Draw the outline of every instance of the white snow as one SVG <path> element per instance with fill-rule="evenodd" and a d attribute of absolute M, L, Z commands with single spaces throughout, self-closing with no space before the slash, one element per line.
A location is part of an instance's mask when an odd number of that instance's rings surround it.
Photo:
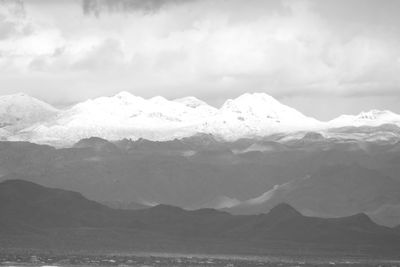
<path fill-rule="evenodd" d="M 251 94 L 247 93 L 237 98 L 227 100 L 220 109 L 218 114 L 197 127 L 199 131 L 210 133 L 228 140 L 234 140 L 245 137 L 257 137 L 279 132 L 290 132 L 300 130 L 312 130 L 321 128 L 324 124 L 317 120 L 306 116 L 294 109 L 282 104 L 272 97 L 264 93 L 257 93 Z"/>
<path fill-rule="evenodd" d="M 121 92 L 113 96 L 91 99 L 77 104 L 65 110 L 61 111 L 41 101 L 24 94 L 19 94 L 0 97 L 0 122 L 2 126 L 0 133 L 0 138 L 12 140 L 23 140 L 61 145 L 69 145 L 81 139 L 96 136 L 108 139 L 136 138 L 145 138 L 151 140 L 168 140 L 190 136 L 199 133 L 211 134 L 219 138 L 227 140 L 234 140 L 242 138 L 260 137 L 275 133 L 282 133 L 293 134 L 299 131 L 320 131 L 335 127 L 368 125 L 373 126 L 389 123 L 400 125 L 400 115 L 387 111 L 372 110 L 355 116 L 349 115 L 343 115 L 329 122 L 322 122 L 307 116 L 292 108 L 281 103 L 272 97 L 264 93 L 246 93 L 234 99 L 229 99 L 218 109 L 194 97 L 188 97 L 172 100 L 159 96 L 148 99 L 133 95 L 128 92 Z"/>
<path fill-rule="evenodd" d="M 395 124 L 400 126 L 400 115 L 387 110 L 372 110 L 368 112 L 362 112 L 357 115 L 342 115 L 328 122 L 331 127 L 362 126 L 378 126 L 384 124 Z"/>
<path fill-rule="evenodd" d="M 172 101 L 183 104 L 188 107 L 195 108 L 202 106 L 208 106 L 208 104 L 203 101 L 198 99 L 198 98 L 191 96 L 187 97 L 179 98 Z M 213 108 L 213 109 L 217 110 L 214 108 Z"/>
<path fill-rule="evenodd" d="M 17 94 L 0 96 L 0 127 L 5 129 L 5 131 L 14 132 L 19 130 L 23 128 L 34 124 L 39 122 L 43 122 L 48 120 L 58 114 L 59 110 L 44 102 L 32 97 L 22 93 Z"/>
<path fill-rule="evenodd" d="M 194 128 L 191 126 L 204 120 L 213 115 L 217 110 L 209 106 L 205 105 L 194 107 L 190 107 L 182 103 L 171 101 L 159 96 L 148 99 L 135 96 L 127 92 L 123 92 L 111 97 L 102 97 L 90 100 L 77 104 L 59 115 L 56 120 L 48 122 L 25 129 L 21 134 L 36 142 L 41 142 L 61 140 L 70 144 L 84 138 L 96 136 L 108 139 L 137 138 L 144 138 L 152 140 L 165 140 L 189 136 L 196 133 Z"/>

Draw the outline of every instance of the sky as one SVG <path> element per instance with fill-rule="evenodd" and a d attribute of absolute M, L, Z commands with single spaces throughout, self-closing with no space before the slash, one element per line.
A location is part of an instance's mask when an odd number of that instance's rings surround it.
<path fill-rule="evenodd" d="M 341 114 L 353 114 L 372 109 L 388 109 L 400 114 L 400 10 L 400 1 L 394 0 L 291 0 L 60 0 L 0 0 L 0 95 L 23 92 L 58 106 L 64 106 L 91 98 L 127 91 L 146 98 L 161 95 L 169 99 L 187 96 L 195 96 L 217 107 L 229 98 L 234 98 L 246 92 L 264 92 L 310 116 L 323 120 L 331 119 Z"/>

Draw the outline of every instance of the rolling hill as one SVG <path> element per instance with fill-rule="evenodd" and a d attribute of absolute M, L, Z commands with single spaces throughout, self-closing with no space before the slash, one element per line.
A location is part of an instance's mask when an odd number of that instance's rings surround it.
<path fill-rule="evenodd" d="M 312 249 L 320 246 L 333 252 L 337 249 L 350 250 L 356 248 L 383 252 L 391 251 L 400 247 L 400 236 L 395 229 L 380 226 L 371 221 L 367 215 L 361 214 L 333 219 L 326 219 L 304 216 L 287 204 L 279 204 L 266 214 L 241 216 L 211 209 L 204 209 L 189 211 L 176 207 L 165 205 L 134 211 L 112 209 L 87 199 L 79 193 L 44 187 L 30 182 L 19 180 L 10 180 L 0 183 L 0 213 L 4 216 L 0 217 L 0 243 L 3 248 L 10 246 L 15 248 L 28 246 L 32 249 L 41 249 L 51 245 L 52 249 L 81 248 L 86 246 L 106 249 L 137 248 L 137 242 L 148 245 L 147 250 L 160 249 L 160 244 L 170 244 L 166 251 L 178 250 L 184 244 L 188 250 L 196 250 L 198 244 L 208 243 L 212 248 L 222 244 L 222 248 L 242 249 L 245 254 L 252 250 L 245 247 L 250 245 L 252 249 L 301 248 L 308 247 Z M 128 240 L 134 236 L 136 240 Z M 113 244 L 120 242 L 114 248 Z"/>

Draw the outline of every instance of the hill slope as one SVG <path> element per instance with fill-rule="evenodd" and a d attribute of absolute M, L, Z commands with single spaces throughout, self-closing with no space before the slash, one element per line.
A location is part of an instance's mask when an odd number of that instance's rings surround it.
<path fill-rule="evenodd" d="M 400 183 L 383 175 L 380 172 L 363 167 L 357 164 L 351 165 L 336 165 L 326 166 L 320 169 L 311 175 L 299 179 L 295 179 L 287 183 L 281 185 L 277 185 L 272 189 L 257 197 L 243 202 L 229 209 L 230 212 L 241 214 L 251 214 L 265 212 L 277 204 L 283 202 L 289 203 L 298 209 L 307 214 L 318 216 L 337 217 L 354 214 L 360 212 L 371 212 L 385 205 L 392 204 L 396 204 L 400 202 Z"/>
<path fill-rule="evenodd" d="M 5 216 L 0 217 L 0 241 L 5 248 L 11 237 L 13 246 L 25 247 L 27 240 L 38 240 L 32 248 L 39 247 L 50 242 L 54 248 L 72 245 L 79 247 L 86 246 L 98 242 L 109 245 L 118 240 L 127 246 L 133 245 L 124 238 L 135 235 L 137 240 L 151 245 L 148 250 L 160 242 L 169 242 L 177 246 L 185 244 L 190 248 L 191 244 L 206 242 L 212 246 L 223 243 L 222 248 L 235 245 L 244 248 L 248 245 L 260 248 L 273 246 L 314 246 L 318 244 L 333 248 L 372 247 L 380 251 L 395 249 L 400 247 L 400 237 L 395 230 L 375 224 L 364 214 L 334 219 L 323 219 L 304 216 L 287 204 L 279 204 L 266 215 L 236 216 L 223 212 L 210 209 L 187 211 L 173 206 L 161 205 L 151 208 L 134 211 L 115 210 L 86 199 L 81 195 L 74 192 L 48 188 L 29 182 L 18 180 L 11 180 L 0 183 L 0 213 Z M 95 238 L 90 234 L 97 233 Z M 18 226 L 22 231 L 18 233 Z M 69 233 L 68 237 L 63 235 Z"/>

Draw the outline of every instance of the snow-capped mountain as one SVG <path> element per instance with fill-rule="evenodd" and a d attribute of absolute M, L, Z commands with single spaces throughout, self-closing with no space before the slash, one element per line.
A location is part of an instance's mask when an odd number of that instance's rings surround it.
<path fill-rule="evenodd" d="M 251 119 L 268 120 L 275 123 L 291 124 L 292 125 L 300 124 L 305 122 L 312 123 L 317 123 L 317 120 L 307 117 L 296 110 L 281 103 L 274 98 L 264 93 L 256 93 L 252 94 L 246 93 L 235 99 L 228 99 L 223 105 L 221 109 L 222 113 L 233 113 L 246 119 Z"/>
<path fill-rule="evenodd" d="M 193 108 L 196 108 L 202 106 L 208 107 L 215 110 L 216 109 L 210 106 L 206 103 L 203 101 L 191 96 L 187 97 L 179 98 L 172 101 L 183 104 L 186 106 Z"/>
<path fill-rule="evenodd" d="M 328 122 L 331 127 L 340 127 L 353 126 L 357 127 L 362 126 L 379 126 L 385 124 L 393 124 L 400 125 L 400 115 L 387 110 L 372 110 L 368 112 L 362 112 L 357 115 L 342 115 Z"/>
<path fill-rule="evenodd" d="M 244 137 L 259 137 L 279 132 L 291 132 L 301 130 L 310 130 L 321 129 L 324 124 L 315 119 L 306 116 L 296 110 L 281 103 L 272 97 L 264 93 L 256 93 L 252 94 L 246 93 L 235 99 L 230 99 L 226 101 L 220 109 L 218 114 L 200 126 L 199 131 L 210 133 L 228 140 L 235 140 Z"/>
<path fill-rule="evenodd" d="M 188 97 L 172 100 L 159 96 L 148 99 L 133 95 L 127 92 L 122 92 L 113 96 L 91 99 L 77 104 L 67 109 L 61 111 L 41 101 L 24 94 L 20 94 L 0 97 L 0 135 L 3 140 L 23 140 L 63 146 L 75 143 L 81 139 L 95 136 L 111 140 L 127 138 L 135 139 L 142 138 L 161 141 L 191 136 L 199 133 L 210 134 L 219 139 L 231 141 L 241 138 L 256 138 L 278 133 L 294 135 L 298 132 L 316 131 L 325 132 L 329 129 L 350 126 L 370 126 L 375 127 L 385 124 L 395 124 L 400 126 L 400 116 L 390 111 L 376 111 L 364 112 L 356 116 L 348 115 L 343 115 L 329 122 L 322 122 L 307 116 L 292 108 L 281 103 L 272 97 L 264 93 L 246 93 L 234 99 L 229 99 L 218 109 L 194 97 Z"/>
<path fill-rule="evenodd" d="M 137 139 L 138 138 L 144 138 L 152 140 L 166 140 L 188 136 L 195 134 L 193 125 L 215 115 L 218 110 L 200 101 L 194 98 L 189 99 L 193 103 L 203 103 L 205 104 L 197 105 L 187 105 L 188 101 L 170 101 L 160 96 L 147 99 L 133 95 L 127 92 L 121 92 L 114 96 L 110 97 L 102 97 L 80 103 L 63 112 L 54 120 L 25 129 L 21 136 L 37 142 L 49 142 L 57 143 L 57 140 L 62 140 L 62 142 L 71 144 L 81 139 L 96 136 L 113 140 L 127 138 Z"/>
<path fill-rule="evenodd" d="M 22 93 L 17 94 L 0 96 L 0 123 L 1 131 L 0 135 L 3 137 L 6 135 L 10 135 L 26 127 L 39 123 L 44 122 L 56 116 L 60 111 L 48 104 L 35 98 L 34 98 Z"/>
<path fill-rule="evenodd" d="M 40 143 L 71 144 L 81 139 L 96 136 L 107 139 L 138 138 L 144 138 L 152 140 L 167 140 L 185 137 L 200 133 L 212 134 L 222 139 L 233 140 L 243 137 L 261 136 L 272 133 L 283 131 L 294 131 L 300 129 L 312 129 L 322 126 L 320 122 L 312 118 L 307 117 L 295 110 L 282 104 L 267 94 L 245 94 L 235 99 L 226 101 L 219 110 L 194 97 L 187 97 L 170 101 L 160 96 L 147 99 L 133 95 L 127 92 L 122 92 L 114 96 L 97 98 L 80 103 L 60 113 L 56 118 L 41 124 L 26 128 L 18 135 L 21 139 L 29 140 Z"/>

